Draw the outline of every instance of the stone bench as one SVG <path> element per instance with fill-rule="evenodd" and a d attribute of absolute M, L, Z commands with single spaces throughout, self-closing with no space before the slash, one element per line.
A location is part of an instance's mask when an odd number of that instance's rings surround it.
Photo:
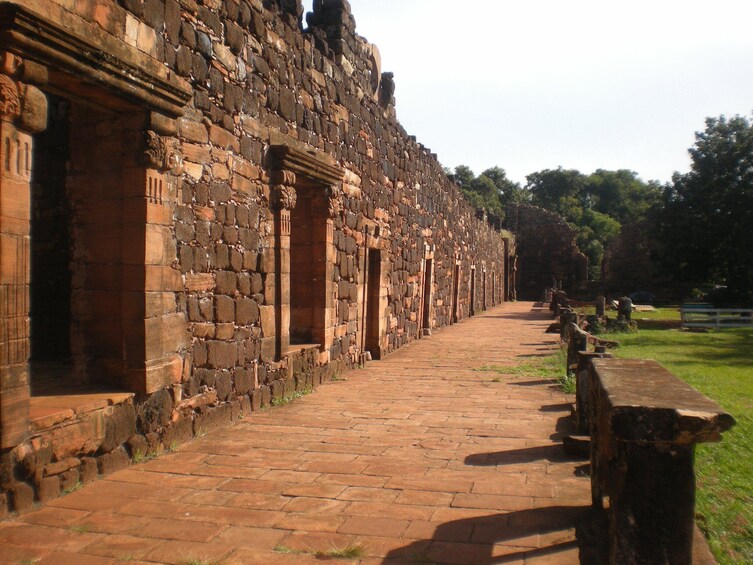
<path fill-rule="evenodd" d="M 696 443 L 721 440 L 721 433 L 734 426 L 735 419 L 715 403 L 673 375 L 655 361 L 626 359 L 591 359 L 590 407 L 592 499 L 595 508 L 607 512 L 609 563 L 622 565 L 643 563 L 660 564 L 692 564 L 695 498 L 694 447 Z"/>

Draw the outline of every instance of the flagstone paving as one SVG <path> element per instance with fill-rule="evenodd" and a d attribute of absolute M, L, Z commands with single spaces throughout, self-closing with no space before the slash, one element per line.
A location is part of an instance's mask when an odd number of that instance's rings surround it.
<path fill-rule="evenodd" d="M 531 303 L 509 303 L 446 328 L 360 370 L 356 370 L 287 405 L 260 411 L 230 428 L 210 433 L 154 460 L 132 466 L 21 516 L 0 523 L 0 563 L 53 564 L 147 563 L 241 565 L 320 562 L 323 553 L 359 545 L 362 555 L 336 562 L 364 564 L 433 563 L 466 564 L 517 563 L 566 565 L 579 562 L 574 525 L 590 503 L 589 479 L 578 472 L 584 462 L 571 460 L 563 453 L 559 439 L 566 426 L 571 399 L 546 380 L 477 370 L 485 366 L 511 366 L 553 352 L 557 337 L 543 333 L 550 321 L 547 311 L 533 308 Z"/>

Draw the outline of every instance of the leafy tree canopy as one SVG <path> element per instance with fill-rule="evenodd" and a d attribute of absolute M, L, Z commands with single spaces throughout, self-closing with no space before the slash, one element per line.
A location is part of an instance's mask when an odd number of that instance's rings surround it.
<path fill-rule="evenodd" d="M 697 132 L 695 146 L 690 148 L 691 170 L 686 174 L 675 174 L 664 195 L 665 207 L 659 226 L 662 235 L 664 267 L 678 278 L 698 286 L 717 284 L 727 285 L 732 299 L 750 305 L 753 301 L 753 248 L 751 234 L 753 223 L 753 123 L 745 117 L 737 116 L 729 118 L 707 118 L 705 131 Z"/>
<path fill-rule="evenodd" d="M 470 202 L 479 210 L 483 208 L 488 214 L 500 222 L 504 219 L 506 206 L 511 202 L 520 202 L 526 199 L 527 193 L 516 183 L 507 178 L 505 170 L 499 167 L 493 167 L 486 170 L 477 177 L 470 168 L 464 165 L 460 165 L 455 168 L 454 179 Z"/>

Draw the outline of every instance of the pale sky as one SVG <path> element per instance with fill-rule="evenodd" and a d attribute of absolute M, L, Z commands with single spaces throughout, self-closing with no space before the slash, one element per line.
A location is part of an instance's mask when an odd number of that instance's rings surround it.
<path fill-rule="evenodd" d="M 674 171 L 686 172 L 689 168 L 687 149 L 693 145 L 695 132 L 704 128 L 705 117 L 740 114 L 750 117 L 753 106 L 753 0 L 634 0 L 628 3 L 605 0 L 350 0 L 359 33 L 380 48 L 383 71 L 395 72 L 397 117 L 408 132 L 437 154 L 443 166 L 469 165 L 477 175 L 495 164 L 507 170 L 509 177 L 524 184 L 526 174 L 548 168 L 575 168 L 587 174 L 598 168 L 635 170 L 644 180 L 668 181 Z M 307 12 L 312 0 L 305 0 Z"/>

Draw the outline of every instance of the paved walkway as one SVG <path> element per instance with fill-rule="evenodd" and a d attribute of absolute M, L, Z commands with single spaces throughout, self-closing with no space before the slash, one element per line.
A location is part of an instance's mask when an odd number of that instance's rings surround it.
<path fill-rule="evenodd" d="M 579 563 L 572 525 L 590 501 L 589 480 L 577 475 L 578 462 L 567 459 L 557 441 L 569 409 L 567 397 L 546 381 L 517 374 L 506 375 L 477 369 L 488 365 L 511 366 L 551 352 L 555 339 L 544 333 L 549 318 L 530 303 L 507 304 L 443 330 L 361 370 L 357 370 L 288 405 L 263 411 L 225 430 L 213 432 L 155 460 L 121 471 L 16 519 L 0 523 L 0 562 L 22 564 L 170 563 L 175 565 L 317 563 L 324 553 L 359 545 L 362 555 L 336 562 L 369 564 L 428 563 L 475 564 L 507 563 Z"/>

